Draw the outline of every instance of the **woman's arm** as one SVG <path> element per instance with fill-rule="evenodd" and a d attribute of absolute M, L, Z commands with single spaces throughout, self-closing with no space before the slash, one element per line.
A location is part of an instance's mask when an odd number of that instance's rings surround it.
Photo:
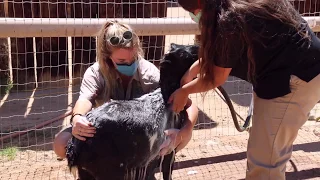
<path fill-rule="evenodd" d="M 177 149 L 175 150 L 178 151 L 182 149 L 187 145 L 190 140 L 192 136 L 192 134 L 193 128 L 197 120 L 198 116 L 198 109 L 196 105 L 192 103 L 191 99 L 189 99 L 187 104 L 186 106 L 187 116 L 189 116 L 185 120 L 182 126 L 182 128 L 178 129 L 173 128 L 165 130 L 165 134 L 167 135 L 167 139 L 164 142 L 160 147 L 160 154 L 161 156 L 167 154 L 173 150 L 173 149 Z"/>
<path fill-rule="evenodd" d="M 204 92 L 215 88 L 222 85 L 227 79 L 232 69 L 233 68 L 222 68 L 214 65 L 213 69 L 214 75 L 214 79 L 212 83 L 205 82 L 202 78 L 197 78 L 190 82 L 184 85 L 173 93 L 170 97 L 168 101 L 167 102 L 172 104 L 172 110 L 175 112 L 179 112 L 183 109 L 187 102 L 188 96 L 189 94 L 198 93 Z"/>
<path fill-rule="evenodd" d="M 94 102 L 97 96 L 102 88 L 106 88 L 102 85 L 103 77 L 100 75 L 96 66 L 98 64 L 94 64 L 87 69 L 83 77 L 83 78 L 80 89 L 80 95 L 73 109 L 73 114 L 72 125 L 73 123 L 72 133 L 75 137 L 81 140 L 86 140 L 85 137 L 93 137 L 94 132 L 95 134 L 95 129 L 90 122 L 86 119 L 84 115 L 89 112 L 92 108 L 93 106 L 92 102 Z M 80 114 L 78 115 L 75 114 Z"/>
<path fill-rule="evenodd" d="M 92 106 L 92 104 L 89 100 L 82 98 L 83 99 L 78 99 L 73 110 L 73 117 L 72 122 L 73 126 L 72 130 L 72 134 L 77 138 L 83 141 L 87 139 L 84 137 L 93 137 L 94 132 L 95 134 L 95 129 L 89 121 L 81 115 L 84 115 L 91 110 Z"/>
<path fill-rule="evenodd" d="M 176 151 L 180 151 L 182 149 L 187 145 L 190 140 L 192 136 L 192 132 L 195 125 L 197 121 L 198 117 L 198 109 L 196 105 L 190 100 L 192 99 L 188 99 L 186 112 L 188 117 L 185 121 L 182 128 L 179 130 L 178 138 L 182 140 L 176 144 Z"/>
<path fill-rule="evenodd" d="M 200 60 L 198 60 L 195 62 L 194 63 L 184 75 L 181 79 L 180 85 L 182 86 L 190 82 L 196 77 L 197 77 L 197 75 L 200 71 L 200 63 L 199 65 Z"/>
<path fill-rule="evenodd" d="M 213 67 L 214 77 L 214 81 L 211 83 L 205 82 L 203 79 L 197 78 L 181 87 L 187 94 L 199 93 L 207 91 L 215 88 L 222 85 L 227 79 L 232 69 L 230 68 L 223 68 L 216 66 Z"/>
<path fill-rule="evenodd" d="M 73 109 L 73 115 L 76 114 L 80 114 L 84 115 L 89 112 L 92 108 L 92 104 L 89 100 L 82 98 L 83 99 L 79 99 L 77 100 L 75 105 Z"/>

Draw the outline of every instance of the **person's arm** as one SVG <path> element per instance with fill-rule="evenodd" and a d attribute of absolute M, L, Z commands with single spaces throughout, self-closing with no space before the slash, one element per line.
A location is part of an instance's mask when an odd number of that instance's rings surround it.
<path fill-rule="evenodd" d="M 198 75 L 200 71 L 200 60 L 198 60 L 189 68 L 181 79 L 180 85 L 182 86 L 190 82 L 195 78 L 197 77 L 197 73 Z"/>
<path fill-rule="evenodd" d="M 92 108 L 92 104 L 89 100 L 85 99 L 78 99 L 76 102 L 76 103 L 73 109 L 73 113 L 72 113 L 74 117 L 73 116 L 73 120 L 72 123 L 74 124 L 78 118 L 78 116 L 83 115 L 84 115 L 89 112 Z"/>
<path fill-rule="evenodd" d="M 165 130 L 165 133 L 167 137 L 166 139 L 160 147 L 160 154 L 161 156 L 169 153 L 174 149 L 175 149 L 177 153 L 179 151 L 185 147 L 191 139 L 192 135 L 193 128 L 196 123 L 198 116 L 198 109 L 196 105 L 189 99 L 187 104 L 186 106 L 187 118 L 183 123 L 182 128 L 178 129 L 173 128 Z"/>
<path fill-rule="evenodd" d="M 92 103 L 94 102 L 97 95 L 100 91 L 99 90 L 104 87 L 103 86 L 101 82 L 103 80 L 99 75 L 98 71 L 94 68 L 97 68 L 93 65 L 87 69 L 84 75 L 80 89 L 80 95 L 73 109 L 73 115 L 71 121 L 73 127 L 72 128 L 72 133 L 77 139 L 85 141 L 87 139 L 84 137 L 93 137 L 93 136 L 95 132 L 95 127 L 93 127 L 91 123 L 85 118 L 86 113 L 87 113 L 92 109 L 93 105 Z"/>
<path fill-rule="evenodd" d="M 213 69 L 214 75 L 214 79 L 212 83 L 204 82 L 204 80 L 197 78 L 190 82 L 182 86 L 181 89 L 185 91 L 188 94 L 199 93 L 207 91 L 215 88 L 222 85 L 227 79 L 232 69 L 233 68 L 223 68 L 216 66 L 214 66 Z"/>
<path fill-rule="evenodd" d="M 92 107 L 92 103 L 89 100 L 85 99 L 78 99 L 73 110 L 73 115 L 72 122 L 71 122 L 73 126 L 72 130 L 72 134 L 77 138 L 83 141 L 87 139 L 84 137 L 93 137 L 93 135 L 95 131 L 95 129 L 89 121 L 83 117 L 84 115 L 90 111 Z"/>
<path fill-rule="evenodd" d="M 85 99 L 78 99 L 73 110 L 74 113 L 80 113 L 84 115 L 89 112 L 92 108 L 92 104 L 89 100 Z"/>
<path fill-rule="evenodd" d="M 181 141 L 178 143 L 177 144 L 176 151 L 179 151 L 185 147 L 191 139 L 192 135 L 192 132 L 198 118 L 198 109 L 196 105 L 189 99 L 186 106 L 187 106 L 186 112 L 187 112 L 188 117 L 185 121 L 182 128 L 180 130 L 178 135 L 178 139 L 180 136 Z"/>
<path fill-rule="evenodd" d="M 232 68 L 222 68 L 214 65 L 213 69 L 214 73 L 214 78 L 213 82 L 209 83 L 200 78 L 197 78 L 190 82 L 184 85 L 173 93 L 171 95 L 169 98 L 168 103 L 172 103 L 172 110 L 177 113 L 183 110 L 183 109 L 187 102 L 188 96 L 189 94 L 198 93 L 204 92 L 215 88 L 222 85 L 227 79 L 230 73 Z"/>
<path fill-rule="evenodd" d="M 217 37 L 216 42 L 222 43 L 218 45 L 214 45 L 212 51 L 223 52 L 227 49 L 228 54 L 220 54 L 210 58 L 213 59 L 206 59 L 206 61 L 214 61 L 213 71 L 212 69 L 213 74 L 209 75 L 214 77 L 213 82 L 205 82 L 199 78 L 189 82 L 182 86 L 182 89 L 186 91 L 188 94 L 204 92 L 215 88 L 222 85 L 227 79 L 233 67 L 234 69 L 238 64 L 247 52 L 247 47 L 242 43 L 241 32 L 242 28 L 235 25 L 231 23 L 226 25 L 225 23 L 222 31 L 218 28 L 217 32 Z M 195 72 L 190 72 L 191 76 L 195 76 L 191 73 L 199 72 L 201 64 L 204 60 L 203 58 L 199 58 L 201 59 L 195 63 L 193 68 Z"/>

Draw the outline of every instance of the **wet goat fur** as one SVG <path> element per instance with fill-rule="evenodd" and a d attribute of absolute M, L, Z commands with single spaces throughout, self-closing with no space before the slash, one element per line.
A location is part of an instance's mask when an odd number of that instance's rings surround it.
<path fill-rule="evenodd" d="M 160 146 L 165 139 L 163 131 L 172 128 L 181 128 L 183 122 L 186 117 L 186 111 L 184 110 L 178 114 L 173 113 L 170 108 L 169 104 L 166 103 L 169 97 L 174 91 L 180 87 L 180 79 L 191 65 L 198 59 L 198 46 L 192 45 L 180 45 L 171 43 L 171 49 L 164 56 L 160 63 L 160 87 L 153 91 L 138 98 L 130 100 L 114 100 L 92 110 L 86 114 L 87 119 L 96 127 L 96 134 L 91 138 L 87 138 L 86 141 L 81 141 L 73 137 L 69 140 L 67 147 L 67 157 L 68 165 L 71 171 L 77 168 L 77 176 L 82 180 L 119 180 L 130 179 L 137 180 L 141 179 L 146 180 L 154 179 L 155 170 L 159 167 L 161 159 L 159 155 Z M 172 172 L 175 154 L 173 152 L 165 156 L 162 165 L 163 179 L 170 180 Z"/>

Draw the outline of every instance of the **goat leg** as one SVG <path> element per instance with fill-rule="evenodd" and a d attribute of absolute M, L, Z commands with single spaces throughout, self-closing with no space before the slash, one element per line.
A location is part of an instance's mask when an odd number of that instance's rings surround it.
<path fill-rule="evenodd" d="M 79 178 L 78 180 L 95 180 L 95 179 L 89 172 L 85 170 L 80 167 L 79 168 L 78 170 Z"/>
<path fill-rule="evenodd" d="M 169 154 L 164 156 L 163 163 L 162 162 L 162 167 L 163 179 L 166 180 L 172 180 L 172 174 L 174 166 L 175 156 L 175 151 L 173 151 Z"/>

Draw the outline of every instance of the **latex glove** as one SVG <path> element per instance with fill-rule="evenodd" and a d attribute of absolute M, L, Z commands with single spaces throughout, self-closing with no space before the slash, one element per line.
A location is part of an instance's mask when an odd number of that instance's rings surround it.
<path fill-rule="evenodd" d="M 180 144 L 181 140 L 181 138 L 179 134 L 180 130 L 178 129 L 169 129 L 164 131 L 166 138 L 166 140 L 164 141 L 160 147 L 160 156 L 163 156 L 169 154 Z"/>

